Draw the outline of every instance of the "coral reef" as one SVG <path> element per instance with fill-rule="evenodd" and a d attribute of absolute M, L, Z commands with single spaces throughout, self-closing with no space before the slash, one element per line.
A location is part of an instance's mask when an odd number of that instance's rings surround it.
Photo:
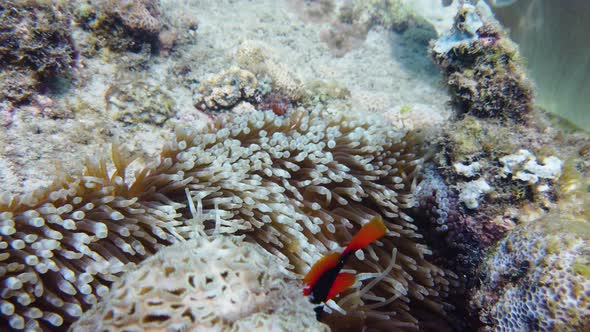
<path fill-rule="evenodd" d="M 320 103 L 324 103 L 330 100 L 344 100 L 350 98 L 351 92 L 347 87 L 336 81 L 325 81 L 316 80 L 309 82 L 306 86 L 310 92 L 310 98 L 313 102 Z"/>
<path fill-rule="evenodd" d="M 258 110 L 269 110 L 273 111 L 276 115 L 285 115 L 289 111 L 294 109 L 295 105 L 285 96 L 279 93 L 273 92 L 272 91 L 260 97 L 258 102 L 256 106 Z"/>
<path fill-rule="evenodd" d="M 369 20 L 382 26 L 386 29 L 390 29 L 399 32 L 403 32 L 409 27 L 418 23 L 418 21 L 425 21 L 405 3 L 401 0 L 367 0 L 369 1 L 356 0 L 354 6 L 353 12 L 356 12 L 356 16 L 360 17 L 367 16 Z"/>
<path fill-rule="evenodd" d="M 106 47 L 115 51 L 128 51 L 139 52 L 146 46 L 153 51 L 158 48 L 159 36 L 162 26 L 159 0 L 131 0 L 127 1 L 107 0 L 90 1 L 86 0 L 77 0 L 72 2 L 71 9 L 74 19 L 84 28 L 91 32 L 95 36 L 87 47 L 97 49 Z"/>
<path fill-rule="evenodd" d="M 201 233 L 186 224 L 186 188 L 204 214 L 216 213 L 215 222 L 206 222 L 203 233 L 244 235 L 274 255 L 285 269 L 301 275 L 322 255 L 345 244 L 366 220 L 377 214 L 383 215 L 389 233 L 378 244 L 356 254 L 359 259 L 346 266 L 361 272 L 359 284 L 327 307 L 336 310 L 326 317 L 332 327 L 354 329 L 362 326 L 377 328 L 395 327 L 420 328 L 422 324 L 437 321 L 438 326 L 444 326 L 445 298 L 449 286 L 448 273 L 426 260 L 431 251 L 423 244 L 412 220 L 402 209 L 413 207 L 412 184 L 422 162 L 421 144 L 414 134 L 395 131 L 380 117 L 361 114 L 323 116 L 295 110 L 289 117 L 279 117 L 271 112 L 251 113 L 212 124 L 199 133 L 182 132 L 162 151 L 159 166 L 135 169 L 115 149 L 110 168 L 106 162 L 89 161 L 84 175 L 66 175 L 49 189 L 22 197 L 3 196 L 0 204 L 2 257 L 0 264 L 1 280 L 4 288 L 0 325 L 18 329 L 40 327 L 54 330 L 70 324 L 101 297 L 129 263 L 139 262 L 162 247 Z"/>
<path fill-rule="evenodd" d="M 465 305 L 465 299 L 471 298 L 473 290 L 480 286 L 478 268 L 495 245 L 515 229 L 521 229 L 522 217 L 530 208 L 548 212 L 561 204 L 564 178 L 571 178 L 575 168 L 584 169 L 584 160 L 570 162 L 570 158 L 583 156 L 584 135 L 567 134 L 558 127 L 554 127 L 542 111 L 531 114 L 525 127 L 522 123 L 495 118 L 478 118 L 472 115 L 465 115 L 447 124 L 438 138 L 433 139 L 433 150 L 438 151 L 426 165 L 416 189 L 417 207 L 412 215 L 433 251 L 436 264 L 450 269 L 464 277 L 460 279 L 462 286 L 454 289 L 458 293 L 451 294 L 448 301 L 472 323 L 471 329 L 478 328 L 480 313 Z M 583 187 L 584 182 L 578 175 L 574 182 Z"/>
<path fill-rule="evenodd" d="M 227 331 L 328 331 L 327 327 L 316 320 L 312 305 L 303 295 L 299 283 L 279 268 L 280 264 L 276 259 L 258 246 L 230 236 L 204 237 L 175 244 L 161 250 L 155 255 L 145 260 L 135 269 L 124 274 L 111 288 L 109 294 L 87 312 L 69 330 L 73 332 L 95 331 L 157 331 L 166 330 L 199 331 L 206 330 Z"/>
<path fill-rule="evenodd" d="M 233 67 L 228 70 L 213 76 L 206 80 L 201 86 L 198 92 L 194 97 L 195 101 L 195 107 L 202 111 L 213 111 L 226 110 L 230 109 L 242 101 L 248 101 L 254 99 L 256 93 L 258 88 L 258 81 L 253 73 L 236 67 Z"/>
<path fill-rule="evenodd" d="M 439 143 L 442 149 L 440 154 L 436 157 L 437 163 L 442 166 L 447 183 L 455 183 L 460 187 L 469 182 L 482 179 L 493 189 L 485 195 L 487 201 L 486 214 L 491 215 L 502 214 L 505 207 L 530 201 L 549 207 L 556 198 L 557 182 L 562 171 L 563 159 L 575 152 L 565 147 L 575 143 L 575 139 L 562 133 L 560 129 L 551 129 L 542 113 L 529 119 L 529 126 L 523 126 L 518 123 L 506 122 L 501 119 L 481 119 L 468 115 L 450 124 Z"/>
<path fill-rule="evenodd" d="M 589 246 L 590 228 L 587 220 L 572 217 L 569 212 L 559 211 L 520 225 L 507 236 L 484 262 L 481 270 L 482 285 L 475 294 L 472 303 L 480 312 L 481 319 L 490 331 L 513 331 L 517 330 L 536 331 L 584 331 L 590 328 L 590 260 Z"/>
<path fill-rule="evenodd" d="M 417 187 L 417 199 L 422 211 L 417 211 L 416 217 L 435 227 L 442 235 L 432 235 L 445 243 L 447 247 L 457 249 L 460 253 L 451 254 L 441 253 L 438 257 L 454 257 L 459 260 L 450 264 L 455 271 L 473 271 L 484 251 L 503 237 L 517 224 L 518 208 L 524 205 L 531 204 L 547 209 L 552 208 L 558 196 L 560 176 L 563 171 L 563 160 L 555 156 L 570 156 L 574 151 L 557 151 L 556 146 L 575 144 L 557 131 L 537 128 L 536 126 L 524 127 L 516 123 L 507 123 L 499 119 L 479 119 L 469 114 L 460 119 L 447 125 L 441 137 L 433 141 L 439 153 L 435 155 Z M 448 248 L 437 248 L 444 251 Z M 540 164 L 544 160 L 548 164 Z"/>
<path fill-rule="evenodd" d="M 268 77 L 264 69 L 258 74 L 264 82 L 260 83 L 257 78 L 252 72 L 234 66 L 228 70 L 211 77 L 201 84 L 199 91 L 194 94 L 195 106 L 199 111 L 208 112 L 226 111 L 230 110 L 236 113 L 241 113 L 257 109 L 263 111 L 270 110 L 279 115 L 283 115 L 288 111 L 292 110 L 301 98 L 302 92 L 291 93 L 301 88 L 294 85 L 300 82 L 293 83 L 290 79 L 278 78 L 280 81 L 277 86 L 272 87 L 272 78 Z M 286 95 L 284 91 L 290 91 L 291 95 Z M 265 81 L 270 78 L 270 82 Z M 294 101 L 290 98 L 296 98 Z"/>
<path fill-rule="evenodd" d="M 21 103 L 29 101 L 31 96 L 36 92 L 42 83 L 46 85 L 51 84 L 56 76 L 66 76 L 70 75 L 75 64 L 76 56 L 76 50 L 71 36 L 70 15 L 61 7 L 45 1 L 23 1 L 7 0 L 0 3 L 0 15 L 1 19 L 0 27 L 0 99 L 7 100 L 13 103 Z"/>
<path fill-rule="evenodd" d="M 477 209 L 479 206 L 479 201 L 481 196 L 491 192 L 492 188 L 483 177 L 479 179 L 467 182 L 460 183 L 458 186 L 460 192 L 459 197 L 459 201 L 465 204 L 468 209 Z"/>
<path fill-rule="evenodd" d="M 158 6 L 159 6 L 159 2 L 150 0 L 142 0 L 120 1 L 109 0 L 103 5 L 107 7 L 110 13 L 116 15 L 122 22 L 125 26 L 133 31 L 141 31 L 152 34 L 157 34 L 160 30 L 162 25 L 159 19 L 160 14 Z"/>
<path fill-rule="evenodd" d="M 499 158 L 503 166 L 501 176 L 506 177 L 510 176 L 515 179 L 526 182 L 530 184 L 535 184 L 541 180 L 544 179 L 554 180 L 559 178 L 562 172 L 563 161 L 555 156 L 551 156 L 544 158 L 541 164 L 538 163 L 535 156 L 529 150 L 520 150 L 515 154 L 509 155 Z"/>
<path fill-rule="evenodd" d="M 439 38 L 432 46 L 432 56 L 435 62 L 439 65 L 445 76 L 452 96 L 461 114 L 468 114 L 483 118 L 495 117 L 523 121 L 532 108 L 533 90 L 532 86 L 524 72 L 516 46 L 511 42 L 506 33 L 493 17 L 485 3 L 479 2 L 476 7 L 470 4 L 464 4 L 456 16 L 454 26 L 450 33 Z"/>
<path fill-rule="evenodd" d="M 450 155 L 449 165 L 453 168 L 447 172 L 448 176 L 452 176 L 460 192 L 460 199 L 468 209 L 478 209 L 478 197 L 487 197 L 488 212 L 499 213 L 502 205 L 512 205 L 529 201 L 534 201 L 549 208 L 556 197 L 557 182 L 562 172 L 563 161 L 554 155 L 553 143 L 544 142 L 535 148 L 537 155 L 525 149 L 525 141 L 541 135 L 533 130 L 515 130 L 511 133 L 506 133 L 511 128 L 483 121 L 478 123 L 476 127 L 464 128 L 449 134 L 451 144 L 444 147 Z M 471 119 L 466 117 L 467 121 L 459 121 L 457 125 L 470 123 Z M 505 142 L 500 142 L 498 138 L 501 133 Z M 497 138 L 486 141 L 487 136 L 493 136 Z M 470 140 L 470 138 L 477 135 L 478 139 Z M 541 161 L 537 161 L 537 156 L 542 156 Z M 473 151 L 469 156 L 466 151 Z M 552 136 L 546 134 L 546 139 Z M 474 136 L 472 130 L 477 132 Z M 486 147 L 481 146 L 482 142 Z M 454 140 L 464 140 L 460 142 Z"/>
<path fill-rule="evenodd" d="M 265 81 L 269 81 L 273 91 L 280 93 L 293 102 L 301 101 L 305 96 L 305 91 L 301 80 L 290 70 L 283 64 L 278 59 L 271 47 L 263 43 L 254 41 L 247 40 L 242 42 L 235 54 L 235 60 L 239 67 L 255 74 L 259 82 Z"/>

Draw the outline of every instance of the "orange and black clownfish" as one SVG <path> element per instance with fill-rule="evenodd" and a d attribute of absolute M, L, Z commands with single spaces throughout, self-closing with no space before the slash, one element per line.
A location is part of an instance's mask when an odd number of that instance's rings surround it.
<path fill-rule="evenodd" d="M 322 310 L 322 306 L 320 304 L 325 302 L 352 286 L 355 282 L 356 278 L 354 274 L 346 272 L 340 272 L 348 259 L 355 251 L 364 248 L 374 241 L 385 235 L 387 229 L 380 216 L 375 216 L 369 223 L 365 224 L 351 240 L 347 247 L 340 253 L 328 253 L 314 264 L 304 278 L 304 295 L 308 296 L 312 303 L 320 305 L 314 309 L 319 320 Z"/>

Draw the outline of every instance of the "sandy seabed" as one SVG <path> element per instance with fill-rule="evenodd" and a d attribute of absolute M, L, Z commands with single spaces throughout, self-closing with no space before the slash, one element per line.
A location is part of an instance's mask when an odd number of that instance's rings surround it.
<path fill-rule="evenodd" d="M 59 169 L 80 170 L 87 156 L 105 153 L 110 143 L 120 143 L 134 156 L 149 163 L 178 126 L 200 126 L 208 119 L 195 109 L 193 98 L 196 83 L 235 65 L 235 51 L 245 40 L 261 43 L 271 51 L 274 58 L 305 86 L 314 81 L 334 82 L 350 91 L 350 98 L 327 106 L 335 111 L 359 111 L 382 112 L 397 126 L 437 125 L 450 115 L 449 97 L 440 75 L 427 56 L 427 51 L 408 47 L 400 35 L 377 26 L 370 30 L 365 41 L 341 57 L 335 57 L 320 37 L 320 32 L 329 28 L 331 22 L 315 22 L 305 19 L 297 5 L 297 1 L 161 0 L 162 14 L 171 20 L 188 18 L 199 21 L 197 31 L 178 31 L 179 37 L 176 45 L 168 55 L 119 54 L 87 58 L 80 56 L 72 85 L 64 93 L 39 95 L 32 104 L 14 109 L 9 124 L 0 128 L 0 180 L 5 190 L 15 194 L 27 192 L 50 184 Z M 162 88 L 174 100 L 173 115 L 163 124 L 121 122 L 107 102 L 106 94 L 115 86 L 124 88 L 132 81 Z M 408 1 L 437 28 L 439 34 L 451 28 L 455 7 L 442 7 L 439 0 Z M 83 42 L 85 32 L 74 26 L 74 42 Z M 126 68 L 130 62 L 141 63 L 140 68 Z M 411 114 L 400 114 L 400 109 L 411 107 Z"/>

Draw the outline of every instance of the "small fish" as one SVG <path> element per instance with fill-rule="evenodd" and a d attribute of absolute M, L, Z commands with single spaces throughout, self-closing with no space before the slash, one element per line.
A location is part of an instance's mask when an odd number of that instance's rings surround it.
<path fill-rule="evenodd" d="M 364 248 L 374 241 L 385 235 L 387 229 L 380 216 L 375 216 L 369 223 L 365 224 L 351 240 L 347 247 L 340 254 L 336 252 L 328 253 L 314 264 L 304 278 L 304 295 L 309 296 L 311 302 L 315 304 L 320 304 L 329 300 L 350 287 L 355 283 L 356 279 L 354 274 L 346 272 L 340 272 L 348 259 L 355 251 Z M 315 308 L 318 319 L 321 313 L 322 305 Z"/>

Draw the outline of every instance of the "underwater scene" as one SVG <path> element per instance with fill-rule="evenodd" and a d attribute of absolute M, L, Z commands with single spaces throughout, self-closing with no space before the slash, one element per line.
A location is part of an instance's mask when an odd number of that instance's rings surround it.
<path fill-rule="evenodd" d="M 467 332 L 590 331 L 590 93 L 590 1 L 577 0 L 1 0 L 0 5 L 0 331 L 90 332 L 285 331 L 400 331 Z"/>

